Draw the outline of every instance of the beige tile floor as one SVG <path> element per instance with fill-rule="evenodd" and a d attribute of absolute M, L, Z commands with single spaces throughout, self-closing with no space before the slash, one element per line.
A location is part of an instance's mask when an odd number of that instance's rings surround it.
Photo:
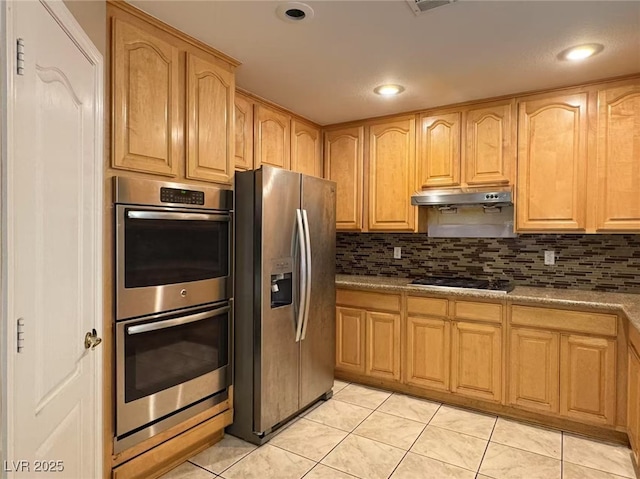
<path fill-rule="evenodd" d="M 571 434 L 539 427 L 358 385 L 335 381 L 333 399 L 321 403 L 289 424 L 286 429 L 259 448 L 228 435 L 219 443 L 192 458 L 166 475 L 161 479 L 354 479 L 579 479 L 610 479 L 635 478 L 629 449 L 618 445 L 603 443 Z"/>

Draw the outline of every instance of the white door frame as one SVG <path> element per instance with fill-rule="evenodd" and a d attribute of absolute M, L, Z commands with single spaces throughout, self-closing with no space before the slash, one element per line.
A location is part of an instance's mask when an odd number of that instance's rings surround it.
<path fill-rule="evenodd" d="M 7 225 L 11 224 L 14 212 L 7 207 L 7 198 L 13 186 L 8 180 L 11 176 L 13 156 L 13 134 L 15 125 L 13 121 L 15 89 L 13 80 L 16 73 L 16 38 L 14 34 L 14 0 L 0 2 L 0 37 L 4 40 L 5 48 L 0 50 L 0 60 L 5 67 L 5 75 L 0 75 L 0 101 L 3 106 L 4 113 L 0 115 L 0 232 L 0 285 L 1 289 L 0 354 L 0 433 L 0 458 L 10 460 L 20 460 L 14 456 L 12 440 L 15 429 L 20 426 L 14 423 L 14 399 L 11 393 L 15 380 L 21 380 L 13 377 L 14 357 L 16 350 L 16 322 L 8 300 L 7 289 L 12 286 L 7 281 L 16 266 L 8 252 L 12 250 L 11 238 L 6 234 Z M 99 333 L 103 330 L 103 249 L 102 232 L 103 228 L 104 112 L 104 69 L 102 56 L 61 0 L 39 0 L 95 67 L 96 110 L 94 153 L 97 162 L 94 179 L 97 188 L 94 193 L 95 207 L 93 219 L 98 242 L 95 246 L 96 256 L 95 327 Z M 94 416 L 96 437 L 95 466 L 95 479 L 103 477 L 103 348 L 111 346 L 106 344 L 95 354 L 94 389 L 96 412 Z M 5 478 L 5 474 L 0 466 L 0 477 Z M 25 50 L 28 55 L 28 45 Z"/>

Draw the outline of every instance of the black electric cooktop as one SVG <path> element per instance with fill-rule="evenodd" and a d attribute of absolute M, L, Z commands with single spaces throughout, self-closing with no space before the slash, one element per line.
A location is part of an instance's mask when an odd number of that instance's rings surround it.
<path fill-rule="evenodd" d="M 448 289 L 455 288 L 464 289 L 487 290 L 498 292 L 507 293 L 514 289 L 514 285 L 510 281 L 504 280 L 494 280 L 453 277 L 440 277 L 432 276 L 415 279 L 410 283 L 411 285 L 437 289 Z"/>

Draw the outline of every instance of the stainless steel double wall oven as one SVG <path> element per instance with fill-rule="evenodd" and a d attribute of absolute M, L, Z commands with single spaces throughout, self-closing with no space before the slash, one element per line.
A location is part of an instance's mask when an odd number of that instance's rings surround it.
<path fill-rule="evenodd" d="M 231 381 L 231 331 L 233 279 L 232 272 L 233 194 L 231 190 L 120 177 L 114 179 L 116 228 L 115 303 L 116 318 L 116 450 L 122 450 L 226 399 L 226 390 Z"/>

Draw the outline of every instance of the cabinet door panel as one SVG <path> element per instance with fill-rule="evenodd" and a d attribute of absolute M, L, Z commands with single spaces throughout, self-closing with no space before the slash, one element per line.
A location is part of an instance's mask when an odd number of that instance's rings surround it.
<path fill-rule="evenodd" d="M 291 122 L 291 170 L 305 174 L 322 178 L 323 176 L 323 168 L 321 152 L 321 134 L 320 130 L 312 126 L 293 119 Z"/>
<path fill-rule="evenodd" d="M 413 317 L 409 316 L 407 320 L 407 349 L 406 382 L 412 385 L 449 391 L 450 364 L 450 322 L 442 319 Z"/>
<path fill-rule="evenodd" d="M 615 366 L 615 340 L 574 335 L 563 335 L 561 341 L 561 362 L 560 411 L 562 415 L 572 418 L 606 424 L 613 424 L 615 417 L 616 398 L 615 381 L 616 377 Z"/>
<path fill-rule="evenodd" d="M 519 127 L 518 185 L 517 194 L 517 229 L 521 231 L 530 230 L 554 230 L 581 231 L 585 229 L 586 202 L 587 126 L 587 93 L 581 94 L 557 96 L 541 100 L 520 102 Z"/>
<path fill-rule="evenodd" d="M 253 103 L 245 96 L 236 93 L 235 98 L 235 144 L 234 152 L 236 169 L 245 170 L 253 169 Z"/>
<path fill-rule="evenodd" d="M 181 130 L 179 96 L 179 50 L 174 46 L 119 19 L 113 19 L 113 130 L 114 146 L 112 167 L 168 176 L 176 176 L 180 154 Z"/>
<path fill-rule="evenodd" d="M 597 175 L 598 187 L 596 207 L 597 231 L 640 231 L 640 84 L 627 86 L 599 91 L 599 114 L 597 134 Z"/>
<path fill-rule="evenodd" d="M 254 110 L 255 119 L 254 144 L 255 162 L 255 168 L 259 168 L 263 164 L 274 166 L 286 169 L 290 169 L 290 117 L 265 106 L 257 103 Z"/>
<path fill-rule="evenodd" d="M 509 404 L 547 412 L 559 413 L 559 333 L 515 328 L 511 330 L 510 342 L 509 375 Z"/>
<path fill-rule="evenodd" d="M 469 185 L 513 184 L 513 172 L 515 168 L 515 140 L 514 136 L 515 128 L 512 118 L 512 113 L 516 103 L 512 100 L 501 104 L 470 110 L 465 114 L 466 133 L 464 162 L 465 168 L 465 177 L 464 182 Z"/>
<path fill-rule="evenodd" d="M 187 178 L 230 184 L 233 170 L 234 148 L 234 137 L 233 122 L 235 82 L 233 74 L 217 65 L 191 54 L 187 54 L 187 133 L 188 137 L 187 150 Z"/>
<path fill-rule="evenodd" d="M 364 128 L 360 126 L 351 128 L 330 131 L 326 132 L 324 152 L 325 158 L 325 178 L 335 181 L 337 186 L 336 199 L 336 229 L 346 231 L 362 231 L 363 170 L 364 155 L 363 157 Z"/>
<path fill-rule="evenodd" d="M 453 392 L 467 396 L 475 397 L 492 401 L 500 401 L 502 389 L 502 348 L 501 327 L 474 323 L 457 322 L 452 325 L 452 363 L 451 388 Z"/>
<path fill-rule="evenodd" d="M 460 112 L 433 116 L 421 115 L 420 120 L 421 129 L 419 162 L 420 166 L 419 180 L 422 188 L 456 186 L 460 185 L 460 160 L 461 156 L 460 145 L 460 133 L 461 127 Z"/>
<path fill-rule="evenodd" d="M 628 356 L 628 384 L 627 407 L 627 430 L 633 453 L 637 463 L 640 447 L 639 441 L 640 439 L 640 361 L 630 345 Z"/>
<path fill-rule="evenodd" d="M 415 118 L 410 118 L 371 125 L 369 133 L 369 203 L 368 226 L 370 231 L 413 231 L 415 226 L 416 208 L 411 205 L 410 198 L 415 189 Z"/>
<path fill-rule="evenodd" d="M 366 312 L 366 363 L 365 373 L 370 376 L 393 380 L 400 380 L 400 316 L 396 314 L 373 312 Z"/>
<path fill-rule="evenodd" d="M 341 370 L 360 373 L 364 373 L 365 369 L 364 353 L 365 351 L 365 313 L 363 310 L 341 307 L 336 307 L 336 368 Z"/>

